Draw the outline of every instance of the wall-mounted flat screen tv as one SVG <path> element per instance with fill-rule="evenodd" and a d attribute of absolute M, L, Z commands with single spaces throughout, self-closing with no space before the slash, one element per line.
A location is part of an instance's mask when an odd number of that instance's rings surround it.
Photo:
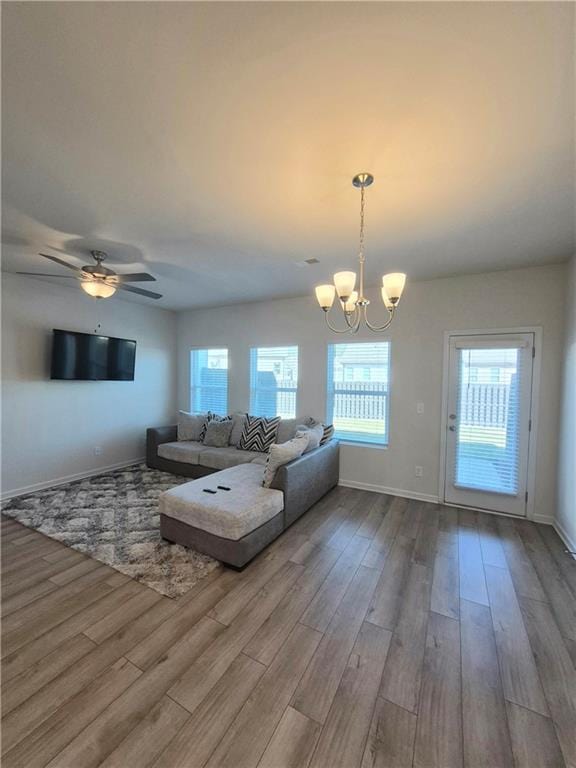
<path fill-rule="evenodd" d="M 51 362 L 51 379 L 66 380 L 111 381 L 134 381 L 136 341 L 132 340 L 54 329 Z"/>

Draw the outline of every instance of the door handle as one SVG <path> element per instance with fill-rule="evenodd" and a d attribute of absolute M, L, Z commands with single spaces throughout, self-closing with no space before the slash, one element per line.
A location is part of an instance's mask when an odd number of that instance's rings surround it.
<path fill-rule="evenodd" d="M 451 432 L 455 432 L 456 431 L 456 427 L 454 425 L 450 425 L 448 428 Z"/>

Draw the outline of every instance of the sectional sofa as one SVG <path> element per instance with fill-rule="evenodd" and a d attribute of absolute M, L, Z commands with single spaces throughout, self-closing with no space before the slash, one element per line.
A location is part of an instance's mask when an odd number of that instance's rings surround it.
<path fill-rule="evenodd" d="M 198 481 L 179 486 L 163 495 L 160 505 L 161 534 L 166 539 L 204 552 L 233 567 L 241 568 L 339 482 L 339 443 L 334 439 L 279 468 L 269 490 L 260 487 L 267 454 L 251 451 L 244 451 L 234 446 L 219 448 L 206 447 L 201 442 L 177 440 L 177 426 L 151 428 L 147 429 L 146 460 L 149 467 L 192 478 Z M 197 479 L 205 477 L 217 490 L 220 478 L 234 486 L 230 494 L 201 495 L 206 484 Z M 294 420 L 294 425 L 285 423 L 279 431 L 278 442 L 293 437 L 292 430 L 300 420 Z M 202 516 L 183 514 L 173 509 L 186 510 L 186 506 Z M 239 489 L 238 510 L 234 509 L 235 492 Z M 242 465 L 249 465 L 244 472 L 232 470 Z M 253 498 L 254 504 L 247 503 Z"/>

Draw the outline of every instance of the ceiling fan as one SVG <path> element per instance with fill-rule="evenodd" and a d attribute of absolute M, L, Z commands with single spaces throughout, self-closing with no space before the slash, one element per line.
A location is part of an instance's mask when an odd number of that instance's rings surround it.
<path fill-rule="evenodd" d="M 161 294 L 139 288 L 128 284 L 132 282 L 139 282 L 156 281 L 155 277 L 147 273 L 118 274 L 101 263 L 108 257 L 104 251 L 92 250 L 90 252 L 96 264 L 79 267 L 53 255 L 41 253 L 39 255 L 76 272 L 76 275 L 57 275 L 42 273 L 20 272 L 16 274 L 45 277 L 52 277 L 76 279 L 80 282 L 80 286 L 86 293 L 95 298 L 109 298 L 119 289 L 154 299 L 162 298 Z"/>

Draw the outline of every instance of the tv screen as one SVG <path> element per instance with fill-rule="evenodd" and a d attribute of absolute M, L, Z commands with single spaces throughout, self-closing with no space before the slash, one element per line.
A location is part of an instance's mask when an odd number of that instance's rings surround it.
<path fill-rule="evenodd" d="M 125 339 L 54 329 L 51 362 L 51 379 L 66 380 L 85 380 L 96 381 L 100 380 L 129 381 L 134 380 L 136 341 Z"/>

